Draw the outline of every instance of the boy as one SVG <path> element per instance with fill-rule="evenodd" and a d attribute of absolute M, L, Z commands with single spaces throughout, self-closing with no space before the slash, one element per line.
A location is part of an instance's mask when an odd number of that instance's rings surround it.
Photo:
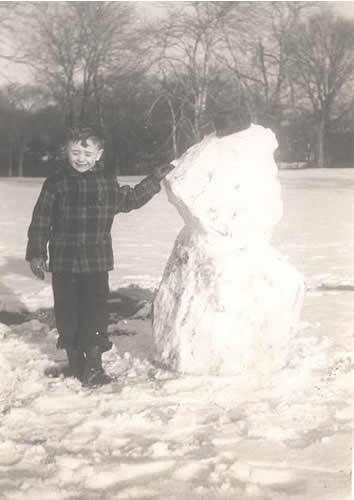
<path fill-rule="evenodd" d="M 133 188 L 119 185 L 115 177 L 106 175 L 99 161 L 103 153 L 103 137 L 92 128 L 78 128 L 70 131 L 66 145 L 67 161 L 52 175 L 46 179 L 34 209 L 31 223 L 28 232 L 28 241 L 26 255 L 33 273 L 40 279 L 44 279 L 46 270 L 52 272 L 52 283 L 54 299 L 54 310 L 59 337 L 56 347 L 65 349 L 68 357 L 68 374 L 77 378 L 85 385 L 93 386 L 109 383 L 110 379 L 103 369 L 101 355 L 112 347 L 107 334 L 108 313 L 107 308 L 107 300 L 109 291 L 108 278 L 108 271 L 113 269 L 113 253 L 111 235 L 111 228 L 115 214 L 139 208 L 149 201 L 161 189 L 160 182 L 174 167 L 168 164 L 156 167 L 153 172 Z M 47 268 L 47 245 L 49 241 L 49 268 Z"/>

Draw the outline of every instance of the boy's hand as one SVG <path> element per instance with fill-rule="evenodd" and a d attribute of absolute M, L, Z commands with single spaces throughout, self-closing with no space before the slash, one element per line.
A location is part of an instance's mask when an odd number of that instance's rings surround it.
<path fill-rule="evenodd" d="M 153 168 L 152 175 L 159 181 L 160 181 L 166 177 L 170 171 L 171 171 L 175 168 L 174 165 L 170 164 L 163 164 Z"/>
<path fill-rule="evenodd" d="M 46 279 L 45 278 L 45 272 L 48 272 L 46 261 L 41 257 L 37 258 L 35 258 L 31 259 L 30 264 L 31 270 L 36 277 L 42 280 Z"/>

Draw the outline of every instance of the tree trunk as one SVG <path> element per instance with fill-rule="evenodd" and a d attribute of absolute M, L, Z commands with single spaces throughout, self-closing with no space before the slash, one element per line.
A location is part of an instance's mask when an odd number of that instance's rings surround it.
<path fill-rule="evenodd" d="M 8 153 L 8 176 L 11 177 L 13 176 L 13 145 L 12 141 L 9 142 Z"/>
<path fill-rule="evenodd" d="M 324 116 L 321 116 L 318 126 L 317 135 L 317 165 L 319 168 L 323 168 L 327 166 L 325 151 L 325 141 L 326 125 L 326 121 Z"/>
<path fill-rule="evenodd" d="M 65 101 L 64 101 L 63 105 L 65 112 L 65 124 L 66 128 L 70 128 L 74 126 L 75 122 L 75 116 L 73 99 L 69 92 L 67 93 L 65 97 Z"/>
<path fill-rule="evenodd" d="M 171 121 L 172 129 L 171 134 L 172 132 L 172 137 L 173 151 L 174 159 L 178 158 L 178 154 L 177 137 L 177 126 L 176 117 L 173 105 L 170 99 L 167 97 L 166 99 L 170 110 L 171 116 Z"/>
<path fill-rule="evenodd" d="M 94 84 L 94 92 L 96 111 L 96 119 L 103 134 L 105 133 L 105 128 L 103 112 L 102 99 L 102 92 L 103 86 L 99 87 L 98 76 L 99 75 L 95 75 L 93 82 Z"/>
<path fill-rule="evenodd" d="M 23 177 L 24 171 L 24 167 L 23 169 L 24 163 L 24 140 L 21 140 L 19 144 L 18 163 L 18 177 Z"/>
<path fill-rule="evenodd" d="M 206 109 L 207 89 L 205 85 L 203 88 L 198 89 L 198 93 L 194 105 L 194 129 L 195 137 L 196 141 L 200 141 L 203 136 L 202 131 L 206 122 L 205 115 Z"/>
<path fill-rule="evenodd" d="M 79 122 L 82 124 L 86 123 L 88 118 L 89 97 L 90 91 L 90 82 L 88 77 L 87 70 L 88 69 L 84 68 L 83 73 L 82 93 L 80 106 L 79 117 Z"/>

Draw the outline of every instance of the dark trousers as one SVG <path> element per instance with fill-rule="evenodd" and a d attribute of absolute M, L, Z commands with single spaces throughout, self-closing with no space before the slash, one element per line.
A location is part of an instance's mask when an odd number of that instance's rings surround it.
<path fill-rule="evenodd" d="M 52 283 L 54 299 L 54 310 L 57 328 L 59 335 L 57 347 L 66 349 L 79 348 L 86 351 L 92 346 L 98 345 L 102 348 L 102 352 L 109 350 L 112 346 L 107 334 L 108 318 L 108 311 L 107 302 L 109 291 L 108 272 L 96 272 L 92 273 L 52 273 Z"/>

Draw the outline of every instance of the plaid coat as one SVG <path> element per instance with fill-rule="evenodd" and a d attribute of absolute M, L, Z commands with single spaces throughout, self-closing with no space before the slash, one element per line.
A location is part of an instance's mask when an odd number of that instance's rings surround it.
<path fill-rule="evenodd" d="M 30 260 L 35 257 L 42 257 L 47 260 L 47 245 L 49 241 L 49 270 L 53 272 L 68 272 L 75 273 L 105 271 L 113 269 L 113 254 L 111 234 L 111 228 L 115 214 L 122 212 L 128 212 L 144 205 L 161 189 L 159 181 L 152 176 L 148 176 L 133 188 L 119 185 L 115 177 L 107 177 L 100 166 L 96 166 L 88 172 L 80 173 L 68 165 L 45 180 L 34 210 L 31 223 L 28 232 L 28 242 L 26 252 L 26 260 Z"/>

